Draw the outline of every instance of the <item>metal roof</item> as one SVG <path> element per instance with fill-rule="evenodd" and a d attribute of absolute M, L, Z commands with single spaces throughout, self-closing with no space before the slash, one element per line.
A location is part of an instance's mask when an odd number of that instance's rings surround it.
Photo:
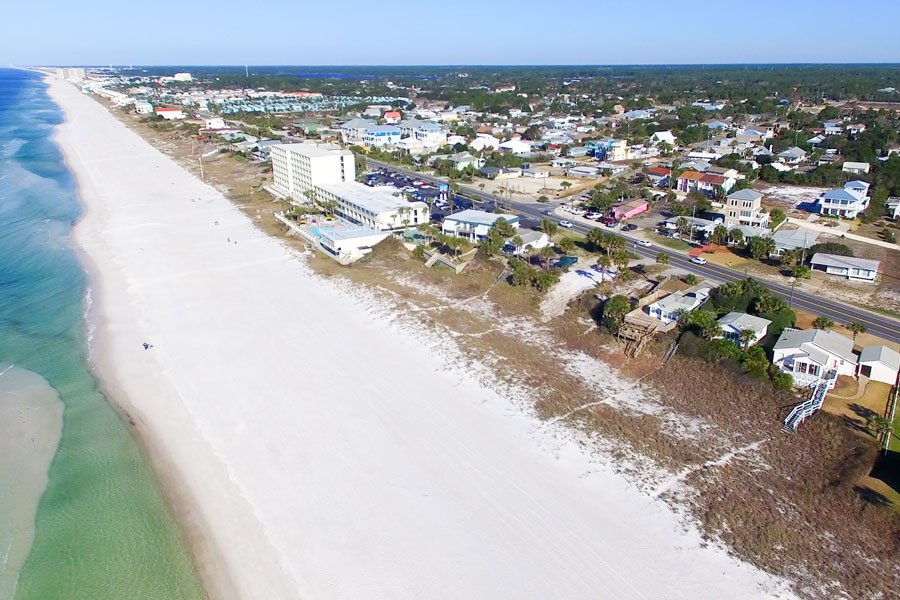
<path fill-rule="evenodd" d="M 809 262 L 813 265 L 821 265 L 829 267 L 844 268 L 853 268 L 877 272 L 880 265 L 880 261 L 876 260 L 846 256 L 828 254 L 824 253 L 815 253 Z"/>

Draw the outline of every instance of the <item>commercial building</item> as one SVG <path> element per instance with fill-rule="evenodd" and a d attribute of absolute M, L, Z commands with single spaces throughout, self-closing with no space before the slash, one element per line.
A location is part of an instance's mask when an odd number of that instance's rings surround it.
<path fill-rule="evenodd" d="M 149 102 L 145 101 L 140 101 L 135 103 L 134 107 L 137 114 L 148 114 L 153 113 L 153 106 Z"/>
<path fill-rule="evenodd" d="M 322 145 L 302 143 L 275 145 L 271 147 L 271 154 L 275 188 L 281 193 L 294 199 L 302 201 L 306 199 L 305 193 L 321 185 L 342 183 L 356 181 L 355 159 L 351 151 L 332 145 Z"/>
<path fill-rule="evenodd" d="M 391 187 L 370 187 L 353 181 L 343 183 L 325 184 L 315 187 L 316 201 L 335 202 L 335 214 L 354 223 L 377 230 L 386 230 L 417 226 L 431 221 L 428 205 L 423 202 L 409 202 L 401 196 L 395 195 L 397 191 Z"/>
<path fill-rule="evenodd" d="M 324 203 L 334 202 L 334 213 L 352 223 L 380 231 L 429 223 L 430 216 L 428 206 L 422 202 L 408 202 L 400 196 L 395 196 L 396 190 L 388 187 L 371 188 L 355 181 L 355 158 L 351 152 L 332 145 L 302 144 L 277 144 L 270 147 L 274 178 L 273 193 L 288 197 L 301 204 L 313 201 Z"/>
<path fill-rule="evenodd" d="M 174 81 L 187 82 L 192 81 L 192 75 L 187 72 L 182 72 L 178 73 L 175 73 L 173 77 Z"/>

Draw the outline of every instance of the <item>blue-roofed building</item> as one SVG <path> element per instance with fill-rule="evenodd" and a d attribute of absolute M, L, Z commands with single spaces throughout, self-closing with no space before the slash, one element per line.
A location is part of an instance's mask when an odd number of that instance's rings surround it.
<path fill-rule="evenodd" d="M 380 147 L 394 145 L 400 141 L 401 137 L 401 130 L 397 127 L 389 125 L 375 125 L 366 128 L 363 133 L 362 138 L 363 145 L 370 147 Z"/>
<path fill-rule="evenodd" d="M 832 215 L 853 219 L 865 210 L 869 204 L 868 190 L 869 184 L 862 181 L 855 180 L 846 183 L 843 188 L 829 190 L 821 194 L 816 202 L 816 209 L 819 214 Z"/>

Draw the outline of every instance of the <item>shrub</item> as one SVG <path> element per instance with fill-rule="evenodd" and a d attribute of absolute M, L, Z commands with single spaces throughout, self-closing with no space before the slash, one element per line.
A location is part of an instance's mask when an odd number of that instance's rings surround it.
<path fill-rule="evenodd" d="M 828 242 L 822 243 L 815 244 L 809 248 L 809 256 L 819 252 L 823 253 L 850 257 L 854 256 L 853 251 L 846 245 L 835 242 Z"/>

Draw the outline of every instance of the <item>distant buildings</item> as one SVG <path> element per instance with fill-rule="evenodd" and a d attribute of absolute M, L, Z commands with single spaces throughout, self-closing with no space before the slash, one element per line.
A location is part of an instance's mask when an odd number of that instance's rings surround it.
<path fill-rule="evenodd" d="M 83 68 L 73 68 L 61 68 L 57 69 L 57 77 L 61 79 L 75 83 L 81 83 L 85 78 L 85 72 Z"/>
<path fill-rule="evenodd" d="M 181 82 L 188 82 L 192 81 L 192 75 L 187 72 L 181 72 L 173 74 L 173 80 Z"/>

